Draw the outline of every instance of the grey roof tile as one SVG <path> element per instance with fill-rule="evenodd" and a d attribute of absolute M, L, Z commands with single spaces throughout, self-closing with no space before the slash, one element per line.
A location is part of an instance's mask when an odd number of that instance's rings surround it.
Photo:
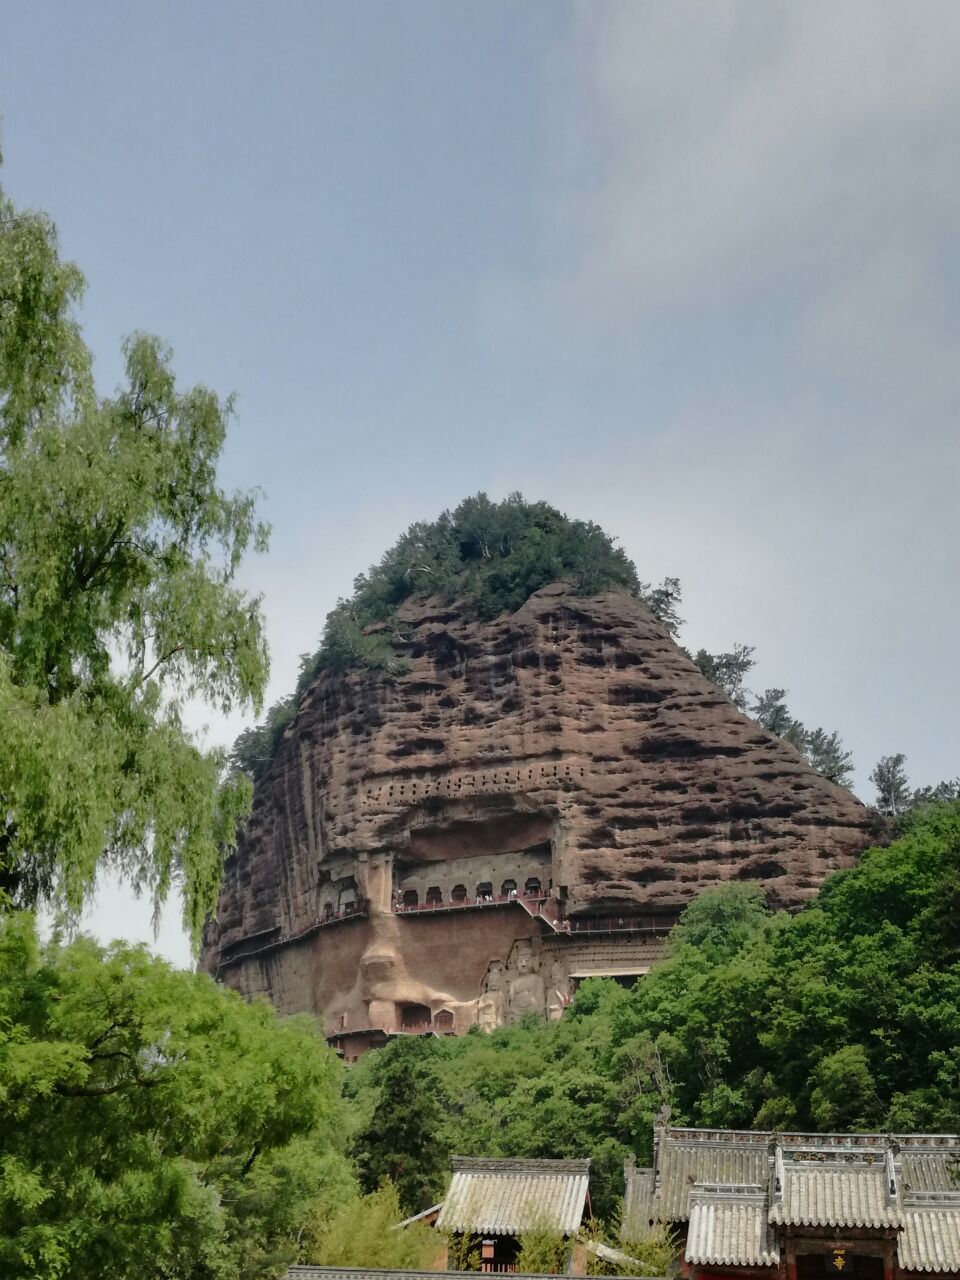
<path fill-rule="evenodd" d="M 902 1212 L 895 1201 L 891 1203 L 887 1195 L 884 1164 L 868 1167 L 824 1163 L 786 1167 L 782 1200 L 774 1202 L 770 1208 L 770 1223 L 789 1225 L 870 1227 L 896 1227 L 902 1224 Z"/>
<path fill-rule="evenodd" d="M 768 1157 L 770 1134 L 747 1131 L 681 1130 L 665 1130 L 661 1136 L 657 1153 L 659 1182 L 658 1194 L 659 1214 L 665 1221 L 682 1221 L 688 1217 L 690 1188 L 696 1183 L 753 1185 L 766 1183 L 768 1176 Z"/>
<path fill-rule="evenodd" d="M 903 1229 L 898 1238 L 898 1259 L 901 1267 L 908 1270 L 930 1272 L 960 1272 L 960 1197 L 952 1207 L 932 1205 L 928 1208 L 909 1207 L 905 1209 Z"/>
<path fill-rule="evenodd" d="M 960 1274 L 960 1135 L 819 1134 L 702 1130 L 662 1127 L 657 1130 L 654 1169 L 626 1168 L 624 1231 L 647 1227 L 651 1219 L 679 1223 L 689 1220 L 686 1259 L 704 1265 L 764 1264 L 762 1258 L 776 1259 L 776 1229 L 786 1226 L 855 1227 L 897 1232 L 901 1268 L 917 1272 Z M 782 1183 L 778 1194 L 775 1182 L 778 1173 Z"/>
<path fill-rule="evenodd" d="M 766 1189 L 760 1186 L 698 1186 L 690 1191 L 690 1214 L 685 1256 L 688 1262 L 700 1265 L 772 1266 L 778 1264 L 780 1256 L 776 1238 L 767 1221 Z"/>
<path fill-rule="evenodd" d="M 624 1166 L 625 1186 L 623 1210 L 621 1225 L 621 1239 L 625 1241 L 640 1239 L 656 1220 L 658 1211 L 655 1195 L 654 1172 L 653 1168 L 637 1168 L 627 1161 Z"/>
<path fill-rule="evenodd" d="M 490 1160 L 454 1157 L 452 1179 L 437 1221 L 439 1230 L 496 1235 L 513 1235 L 545 1223 L 567 1235 L 573 1235 L 580 1227 L 588 1191 L 589 1160 L 550 1161 Z"/>

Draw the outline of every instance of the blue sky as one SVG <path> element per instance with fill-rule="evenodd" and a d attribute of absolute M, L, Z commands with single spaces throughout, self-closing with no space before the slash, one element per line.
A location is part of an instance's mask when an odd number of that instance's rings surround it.
<path fill-rule="evenodd" d="M 786 685 L 794 714 L 840 731 L 855 756 L 859 794 L 878 755 L 903 750 L 916 784 L 960 773 L 956 663 L 960 363 L 957 359 L 960 201 L 960 7 L 948 2 L 747 3 L 363 0 L 346 3 L 0 3 L 0 89 L 5 187 L 19 204 L 47 209 L 89 282 L 82 318 L 105 392 L 119 381 L 121 339 L 135 328 L 157 333 L 172 345 L 179 379 L 237 393 L 237 415 L 222 469 L 229 486 L 261 486 L 274 534 L 270 554 L 245 566 L 245 583 L 264 594 L 274 661 L 271 698 L 293 685 L 299 652 L 314 648 L 326 611 L 406 525 L 482 488 L 500 497 L 514 488 L 601 523 L 619 537 L 645 578 L 681 577 L 689 645 L 757 645 L 756 685 Z M 144 935 L 147 913 L 117 886 L 105 886 L 90 924 L 104 935 Z M 230 741 L 244 721 L 197 715 L 212 741 Z M 187 956 L 170 912 L 159 939 L 167 955 Z"/>

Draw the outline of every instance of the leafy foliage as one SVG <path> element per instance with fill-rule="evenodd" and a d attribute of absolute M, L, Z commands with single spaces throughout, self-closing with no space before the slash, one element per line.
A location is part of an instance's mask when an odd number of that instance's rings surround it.
<path fill-rule="evenodd" d="M 442 1151 L 474 1156 L 552 1158 L 591 1157 L 591 1197 L 596 1213 L 612 1216 L 622 1189 L 622 1164 L 630 1149 L 628 1136 L 618 1119 L 620 1090 L 607 1071 L 612 1031 L 612 1009 L 628 995 L 620 987 L 597 980 L 584 984 L 575 1006 L 562 1021 L 547 1023 L 532 1015 L 517 1027 L 498 1030 L 488 1037 L 475 1030 L 464 1037 L 417 1041 L 417 1052 L 429 1065 L 435 1080 L 425 1077 L 429 1094 L 444 1097 L 437 1143 Z M 367 1054 L 346 1078 L 349 1095 L 358 1112 L 367 1117 L 381 1098 L 379 1061 L 393 1051 L 393 1047 Z M 409 1092 L 399 1103 L 406 1110 L 419 1104 Z"/>
<path fill-rule="evenodd" d="M 635 1228 L 625 1236 L 618 1230 L 612 1242 L 615 1246 L 635 1260 L 616 1267 L 616 1273 L 621 1275 L 662 1277 L 670 1275 L 674 1269 L 681 1245 L 678 1235 L 668 1223 L 656 1222 L 641 1233 Z"/>
<path fill-rule="evenodd" d="M 895 817 L 909 807 L 910 795 L 908 778 L 904 767 L 906 759 L 905 754 L 899 753 L 891 756 L 881 757 L 868 778 L 877 789 L 876 807 L 882 813 Z"/>
<path fill-rule="evenodd" d="M 670 958 L 632 993 L 631 1016 L 623 1021 L 620 1049 L 640 1060 L 659 1053 L 664 1069 L 658 1082 L 648 1070 L 646 1087 L 673 1105 L 676 1114 L 701 1124 L 832 1127 L 933 1128 L 955 1125 L 960 1089 L 956 1000 L 960 986 L 955 927 L 948 926 L 949 903 L 956 903 L 960 857 L 960 808 L 953 806 L 931 813 L 894 846 L 868 851 L 858 868 L 830 878 L 816 903 L 795 918 L 743 912 L 721 897 L 729 921 L 710 942 L 689 937 L 690 922 L 713 910 L 718 898 L 710 894 L 690 907 Z"/>
<path fill-rule="evenodd" d="M 902 753 L 880 758 L 868 778 L 876 788 L 875 808 L 882 814 L 894 820 L 893 827 L 894 831 L 901 834 L 910 829 L 916 819 L 927 809 L 960 800 L 960 778 L 943 781 L 911 790 L 906 767 L 906 756 Z"/>
<path fill-rule="evenodd" d="M 516 1261 L 516 1268 L 520 1273 L 561 1275 L 566 1272 L 572 1251 L 572 1243 L 547 1220 L 532 1223 L 519 1237 L 519 1250 Z"/>
<path fill-rule="evenodd" d="M 403 1213 L 413 1215 L 431 1206 L 440 1196 L 448 1164 L 448 1150 L 442 1139 L 441 1088 L 424 1041 L 409 1037 L 396 1041 L 377 1056 L 372 1076 L 377 1098 L 369 1122 L 357 1136 L 354 1148 L 363 1189 L 371 1193 L 386 1181 L 394 1185 Z"/>
<path fill-rule="evenodd" d="M 404 1216 L 395 1185 L 386 1182 L 368 1195 L 347 1197 L 331 1214 L 315 1213 L 308 1222 L 301 1239 L 300 1257 L 304 1262 L 324 1266 L 429 1270 L 443 1248 L 443 1241 L 432 1228 L 422 1223 L 413 1223 L 401 1230 L 394 1229 Z"/>
<path fill-rule="evenodd" d="M 54 228 L 43 216 L 20 212 L 0 193 L 0 710 L 6 737 L 0 764 L 0 886 L 16 906 L 48 901 L 77 913 L 103 864 L 118 868 L 160 902 L 175 881 L 184 888 L 186 919 L 195 936 L 216 895 L 222 848 L 231 844 L 250 795 L 244 780 L 225 776 L 223 755 L 203 752 L 182 728 L 178 699 L 199 695 L 221 709 L 259 703 L 267 670 L 259 604 L 232 585 L 244 551 L 265 541 L 251 494 L 227 494 L 216 485 L 216 468 L 232 406 L 205 389 L 177 390 L 168 352 L 157 340 L 138 335 L 126 342 L 126 385 L 111 399 L 94 394 L 90 363 L 73 311 L 84 284 L 79 271 L 59 258 Z"/>
<path fill-rule="evenodd" d="M 750 714 L 764 729 L 776 734 L 796 747 L 812 767 L 828 779 L 844 786 L 849 785 L 853 773 L 852 754 L 844 749 L 837 731 L 828 732 L 821 727 L 807 729 L 802 722 L 792 717 L 786 706 L 786 690 L 778 688 L 769 688 L 756 696 L 750 708 Z"/>
<path fill-rule="evenodd" d="M 29 912 L 0 916 L 0 1273 L 12 1279 L 178 1276 L 222 1280 L 276 1275 L 296 1254 L 296 1235 L 312 1205 L 355 1192 L 352 1172 L 330 1137 L 338 1114 L 339 1065 L 309 1018 L 280 1018 L 265 1004 L 250 1004 L 203 976 L 175 970 L 140 948 L 98 946 L 88 939 L 42 948 Z"/>
<path fill-rule="evenodd" d="M 731 651 L 717 654 L 712 654 L 702 648 L 691 656 L 705 678 L 722 690 L 731 700 L 740 711 L 746 711 L 750 692 L 745 685 L 745 679 L 754 664 L 754 647 L 738 644 Z"/>

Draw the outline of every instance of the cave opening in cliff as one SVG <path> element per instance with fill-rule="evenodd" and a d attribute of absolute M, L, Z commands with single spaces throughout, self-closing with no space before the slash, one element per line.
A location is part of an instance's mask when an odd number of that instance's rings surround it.
<path fill-rule="evenodd" d="M 428 1006 L 417 1003 L 407 1003 L 399 1006 L 400 1020 L 400 1028 L 407 1031 L 418 1031 L 430 1029 L 432 1022 L 432 1013 Z"/>

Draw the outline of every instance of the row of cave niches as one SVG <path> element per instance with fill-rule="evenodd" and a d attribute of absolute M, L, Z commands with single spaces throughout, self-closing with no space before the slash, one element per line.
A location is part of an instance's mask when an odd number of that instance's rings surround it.
<path fill-rule="evenodd" d="M 429 886 L 423 896 L 416 888 L 396 889 L 392 899 L 393 910 L 399 914 L 415 912 L 509 903 L 519 900 L 533 904 L 544 901 L 547 895 L 541 877 L 528 877 L 523 883 L 509 877 L 498 883 L 490 880 L 480 880 L 474 884 L 457 883 L 446 896 L 441 887 L 436 885 Z M 367 903 L 358 894 L 355 882 L 352 877 L 338 888 L 336 904 L 331 898 L 322 903 L 319 920 L 322 924 L 367 914 Z"/>
<path fill-rule="evenodd" d="M 512 792 L 541 784 L 552 785 L 565 781 L 574 782 L 584 778 L 586 770 L 583 766 L 556 762 L 529 767 L 494 770 L 489 773 L 473 773 L 447 776 L 442 778 L 426 776 L 401 783 L 393 783 L 366 789 L 362 797 L 366 804 L 377 806 L 388 804 L 410 804 L 423 799 L 438 796 L 461 796 L 465 798 L 495 792 Z M 432 740 L 421 739 L 412 743 L 417 750 L 425 750 L 424 743 Z M 437 740 L 435 750 L 445 749 L 446 744 Z"/>
<path fill-rule="evenodd" d="M 511 878 L 498 882 L 482 880 L 473 885 L 458 883 L 446 897 L 439 886 L 430 886 L 422 896 L 417 889 L 396 889 L 392 901 L 393 912 L 402 917 L 449 910 L 492 907 L 516 904 L 526 908 L 531 914 L 542 916 L 542 904 L 548 900 L 548 890 L 540 877 L 531 876 L 521 883 Z M 561 912 L 550 922 L 555 931 L 573 937 L 594 934 L 627 934 L 666 935 L 677 921 L 676 913 L 638 913 L 628 907 L 612 908 L 566 916 Z M 368 913 L 368 902 L 359 896 L 352 878 L 339 888 L 336 906 L 330 898 L 322 904 L 318 924 L 332 925 L 342 921 L 365 917 Z"/>

